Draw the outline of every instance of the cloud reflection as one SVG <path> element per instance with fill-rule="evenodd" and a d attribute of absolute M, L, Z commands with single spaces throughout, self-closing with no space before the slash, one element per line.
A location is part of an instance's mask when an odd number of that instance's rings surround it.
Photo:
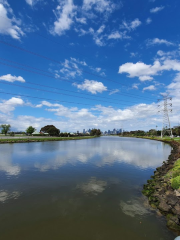
<path fill-rule="evenodd" d="M 141 202 L 137 200 L 132 200 L 127 202 L 121 201 L 120 204 L 121 210 L 122 210 L 124 214 L 129 215 L 127 216 L 135 217 L 135 215 L 141 215 L 141 216 L 146 214 L 150 214 L 150 212 L 147 208 L 143 206 L 142 202 Z"/>
<path fill-rule="evenodd" d="M 6 146 L 3 145 L 2 147 L 1 145 L 1 151 L 0 149 L 1 154 L 0 163 L 0 171 L 6 172 L 7 175 L 14 176 L 18 175 L 20 173 L 21 169 L 19 165 L 15 164 L 12 163 L 12 152 L 8 150 L 11 150 L 7 148 L 7 144 Z M 3 148 L 3 146 L 5 147 Z"/>
<path fill-rule="evenodd" d="M 0 202 L 4 203 L 5 202 L 10 199 L 17 199 L 20 195 L 21 194 L 17 191 L 12 192 L 10 193 L 6 191 L 0 191 Z"/>
<path fill-rule="evenodd" d="M 74 166 L 78 164 L 90 164 L 98 167 L 102 167 L 106 165 L 112 165 L 116 163 L 127 163 L 143 169 L 150 168 L 155 168 L 161 164 L 166 158 L 170 152 L 171 148 L 169 146 L 159 142 L 137 139 L 113 137 L 100 137 L 102 138 L 88 140 L 76 141 L 55 142 L 20 144 L 1 146 L 2 151 L 4 151 L 0 161 L 0 171 L 4 171 L 10 175 L 17 175 L 24 169 L 34 168 L 43 172 L 50 170 L 50 169 L 55 170 L 68 164 Z M 17 164 L 13 163 L 13 158 L 21 161 Z"/>
<path fill-rule="evenodd" d="M 77 188 L 81 189 L 84 193 L 88 194 L 92 194 L 96 195 L 103 192 L 105 189 L 107 185 L 107 182 L 99 180 L 98 180 L 94 177 L 92 177 L 87 183 L 83 183 L 83 184 L 77 186 Z"/>

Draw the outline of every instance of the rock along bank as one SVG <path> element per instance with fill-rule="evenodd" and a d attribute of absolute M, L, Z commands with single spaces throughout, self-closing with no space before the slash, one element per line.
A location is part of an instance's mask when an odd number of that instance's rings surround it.
<path fill-rule="evenodd" d="M 167 222 L 167 226 L 172 230 L 180 233 L 180 144 L 175 141 L 170 142 L 172 149 L 171 153 L 167 161 L 164 161 L 162 166 L 157 168 L 150 180 L 147 181 L 147 184 L 145 184 L 142 193 L 148 197 L 149 202 L 152 207 L 159 210 L 162 214 L 166 216 Z"/>

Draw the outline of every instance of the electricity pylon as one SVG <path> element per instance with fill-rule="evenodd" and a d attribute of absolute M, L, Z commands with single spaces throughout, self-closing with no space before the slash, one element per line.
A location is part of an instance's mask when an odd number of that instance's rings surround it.
<path fill-rule="evenodd" d="M 165 135 L 166 131 L 170 136 L 170 137 L 174 136 L 172 135 L 172 131 L 170 123 L 169 115 L 168 112 L 172 112 L 172 98 L 167 96 L 168 95 L 164 96 L 163 95 L 163 99 L 158 99 L 158 101 L 163 100 L 163 109 L 158 111 L 158 112 L 162 112 L 163 114 L 163 122 L 161 134 L 161 138 Z M 161 105 L 158 105 L 158 107 L 161 107 Z"/>

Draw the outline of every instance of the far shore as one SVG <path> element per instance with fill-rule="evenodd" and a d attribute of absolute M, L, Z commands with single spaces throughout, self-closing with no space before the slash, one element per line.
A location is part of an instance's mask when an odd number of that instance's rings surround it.
<path fill-rule="evenodd" d="M 14 137 L 6 136 L 1 136 L 0 139 L 0 144 L 11 143 L 22 143 L 37 142 L 41 142 L 56 141 L 60 141 L 77 140 L 90 139 L 98 137 L 99 136 L 86 136 L 70 137 L 41 137 L 25 136 Z"/>

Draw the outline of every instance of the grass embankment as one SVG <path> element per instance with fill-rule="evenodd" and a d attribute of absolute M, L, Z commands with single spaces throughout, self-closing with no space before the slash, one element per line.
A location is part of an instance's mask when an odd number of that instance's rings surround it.
<path fill-rule="evenodd" d="M 162 137 L 150 136 L 152 137 L 144 136 L 129 136 L 132 137 L 141 138 L 145 139 L 156 140 L 160 141 L 169 142 L 176 141 L 180 143 L 180 138 L 175 137 L 175 138 L 166 137 L 160 138 Z"/>
<path fill-rule="evenodd" d="M 169 182 L 170 183 L 172 188 L 178 190 L 176 189 L 180 189 L 180 159 L 178 159 L 175 163 L 172 169 L 168 171 L 168 172 L 165 176 L 165 178 L 167 178 Z"/>
<path fill-rule="evenodd" d="M 35 138 L 31 137 L 23 138 L 18 138 L 4 139 L 0 139 L 0 144 L 7 143 L 20 143 L 35 142 L 39 142 L 56 141 L 62 141 L 73 140 L 77 140 L 88 139 L 95 138 L 98 136 L 85 136 L 81 137 L 47 137 L 49 138 L 45 137 Z"/>

